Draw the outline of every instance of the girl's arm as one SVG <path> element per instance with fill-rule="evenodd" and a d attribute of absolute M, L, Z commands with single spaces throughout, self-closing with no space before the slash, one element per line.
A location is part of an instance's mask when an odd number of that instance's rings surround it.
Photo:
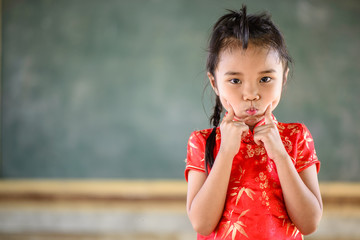
<path fill-rule="evenodd" d="M 188 177 L 187 209 L 188 216 L 192 224 L 195 231 L 204 236 L 211 234 L 217 225 L 222 215 L 225 203 L 226 196 L 230 175 L 233 157 L 218 153 L 212 169 L 207 177 L 205 173 L 197 171 L 190 171 Z"/>
<path fill-rule="evenodd" d="M 224 208 L 233 159 L 239 150 L 241 142 L 242 135 L 248 132 L 249 129 L 247 125 L 241 122 L 233 122 L 234 114 L 232 107 L 229 107 L 228 115 L 225 116 L 220 126 L 221 136 L 221 143 L 220 148 L 213 166 L 208 176 L 205 173 L 196 171 L 190 171 L 188 174 L 187 212 L 190 220 L 196 232 L 204 236 L 211 234 L 216 227 L 222 215 Z"/>
<path fill-rule="evenodd" d="M 307 235 L 315 231 L 321 218 L 323 207 L 319 187 L 316 169 L 315 165 L 311 166 L 300 173 L 298 173 L 289 155 L 288 155 L 282 142 L 277 128 L 271 117 L 271 104 L 265 114 L 265 125 L 255 128 L 254 139 L 257 144 L 263 144 L 269 157 L 275 162 L 284 197 L 286 208 L 290 218 L 292 221 L 302 234 Z"/>
<path fill-rule="evenodd" d="M 286 156 L 283 160 L 276 163 L 277 170 L 281 185 L 286 207 L 289 217 L 302 234 L 307 235 L 312 233 L 316 230 L 322 215 L 322 209 L 323 209 L 320 191 L 318 181 L 316 167 L 317 166 L 313 165 L 298 174 L 289 156 Z"/>

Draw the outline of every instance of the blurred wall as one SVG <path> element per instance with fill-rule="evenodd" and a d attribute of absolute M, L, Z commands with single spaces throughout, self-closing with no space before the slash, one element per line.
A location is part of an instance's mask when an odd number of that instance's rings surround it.
<path fill-rule="evenodd" d="M 30 1 L 14 0 L 2 0 L 1 131 L 1 177 L 5 179 L 14 178 L 163 178 L 182 179 L 188 137 L 193 130 L 209 127 L 207 117 L 211 111 L 211 91 L 206 91 L 202 100 L 203 91 L 206 81 L 205 67 L 207 40 L 211 27 L 219 16 L 225 13 L 225 8 L 236 9 L 241 7 L 241 1 L 193 0 L 176 1 L 154 0 L 150 1 L 82 0 L 75 1 L 35 0 Z M 268 10 L 283 33 L 295 62 L 293 76 L 289 81 L 282 100 L 275 113 L 280 122 L 304 122 L 312 133 L 319 158 L 322 162 L 319 180 L 334 181 L 359 181 L 360 159 L 360 94 L 360 69 L 360 4 L 358 0 L 330 1 L 288 1 L 284 0 L 268 1 L 242 1 L 247 4 L 250 13 Z"/>

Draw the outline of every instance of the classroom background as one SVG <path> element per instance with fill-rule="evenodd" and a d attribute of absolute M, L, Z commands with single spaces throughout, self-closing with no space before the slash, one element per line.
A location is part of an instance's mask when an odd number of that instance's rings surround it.
<path fill-rule="evenodd" d="M 187 141 L 192 131 L 210 127 L 208 119 L 214 98 L 206 76 L 207 42 L 213 23 L 229 9 L 239 9 L 244 2 L 250 13 L 269 11 L 282 32 L 295 63 L 281 101 L 274 113 L 280 122 L 303 122 L 311 131 L 321 166 L 319 177 L 324 203 L 324 216 L 318 231 L 304 239 L 360 239 L 360 93 L 360 2 L 356 0 L 292 0 L 219 1 L 215 0 L 134 0 L 74 0 L 0 0 L 0 212 L 0 239 L 18 240 L 81 239 L 98 240 L 127 239 L 194 239 L 195 235 L 187 218 L 185 208 L 186 184 L 183 176 L 185 164 Z"/>

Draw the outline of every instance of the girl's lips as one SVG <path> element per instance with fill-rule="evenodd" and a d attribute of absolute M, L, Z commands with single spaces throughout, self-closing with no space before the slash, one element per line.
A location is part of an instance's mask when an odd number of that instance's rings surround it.
<path fill-rule="evenodd" d="M 254 108 L 250 108 L 246 110 L 246 113 L 250 115 L 256 115 L 258 111 L 258 109 Z"/>

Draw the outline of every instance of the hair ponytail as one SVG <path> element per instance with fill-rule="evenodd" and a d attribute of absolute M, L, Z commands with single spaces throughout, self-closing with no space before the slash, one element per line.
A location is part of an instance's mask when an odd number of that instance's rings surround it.
<path fill-rule="evenodd" d="M 208 168 L 210 168 L 211 169 L 214 163 L 215 158 L 214 157 L 214 149 L 216 142 L 216 130 L 218 126 L 220 121 L 221 115 L 223 109 L 219 96 L 216 96 L 216 103 L 214 107 L 214 111 L 213 114 L 210 119 L 210 124 L 212 124 L 213 128 L 211 133 L 207 139 L 206 141 L 205 152 L 205 170 L 208 175 Z"/>

